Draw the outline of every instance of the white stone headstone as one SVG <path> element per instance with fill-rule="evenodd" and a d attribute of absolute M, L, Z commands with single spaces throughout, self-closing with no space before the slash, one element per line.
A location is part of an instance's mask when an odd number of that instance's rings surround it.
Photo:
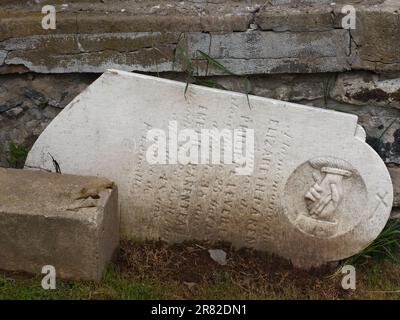
<path fill-rule="evenodd" d="M 30 151 L 26 164 L 28 168 L 54 169 L 53 157 L 58 163 L 63 173 L 105 176 L 118 184 L 121 213 L 121 227 L 124 238 L 159 239 L 175 242 L 191 239 L 224 240 L 239 246 L 251 247 L 272 252 L 289 259 L 297 266 L 309 267 L 344 258 L 355 254 L 374 240 L 383 228 L 390 214 L 393 198 L 392 184 L 386 166 L 370 146 L 365 143 L 365 132 L 357 123 L 357 116 L 264 98 L 249 96 L 250 107 L 245 94 L 190 85 L 185 97 L 185 83 L 110 69 L 67 106 L 46 129 Z"/>

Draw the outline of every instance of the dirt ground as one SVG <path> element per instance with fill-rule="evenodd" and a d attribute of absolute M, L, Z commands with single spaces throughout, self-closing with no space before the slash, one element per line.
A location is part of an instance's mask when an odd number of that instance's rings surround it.
<path fill-rule="evenodd" d="M 386 261 L 369 261 L 356 266 L 357 284 L 356 290 L 344 290 L 341 285 L 343 275 L 340 271 L 342 267 L 337 263 L 333 263 L 324 267 L 307 271 L 295 268 L 287 261 L 275 256 L 249 249 L 236 250 L 228 244 L 223 243 L 211 246 L 207 243 L 197 243 L 189 242 L 172 246 L 159 242 L 150 242 L 138 245 L 125 241 L 121 247 L 121 253 L 117 264 L 120 272 L 133 279 L 151 279 L 161 282 L 167 282 L 174 281 L 187 286 L 188 290 L 176 294 L 173 298 L 195 298 L 198 294 L 221 281 L 231 283 L 233 291 L 238 293 L 240 298 L 257 299 L 349 299 L 400 298 L 400 270 L 399 266 Z M 222 266 L 211 259 L 208 252 L 208 248 L 223 249 L 227 254 L 227 265 Z"/>
<path fill-rule="evenodd" d="M 226 243 L 221 243 L 212 245 L 206 242 L 191 242 L 170 246 L 161 242 L 152 242 L 138 243 L 124 240 L 121 244 L 118 260 L 110 266 L 100 283 L 84 281 L 57 280 L 57 290 L 43 290 L 40 285 L 43 275 L 39 274 L 35 276 L 15 273 L 0 272 L 0 299 L 82 299 L 86 300 L 105 299 L 124 299 L 128 300 L 149 299 L 261 299 L 324 299 L 331 300 L 346 299 L 400 299 L 400 266 L 387 261 L 372 259 L 356 265 L 356 290 L 344 290 L 341 285 L 343 277 L 340 264 L 331 264 L 322 268 L 307 271 L 296 269 L 286 260 L 249 249 L 236 250 Z M 208 249 L 223 249 L 227 254 L 227 265 L 221 265 L 211 259 Z"/>

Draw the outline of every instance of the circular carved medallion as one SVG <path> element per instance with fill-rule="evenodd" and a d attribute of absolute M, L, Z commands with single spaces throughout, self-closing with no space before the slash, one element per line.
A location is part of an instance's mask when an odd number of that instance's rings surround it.
<path fill-rule="evenodd" d="M 329 238 L 338 236 L 351 231 L 364 218 L 368 217 L 367 206 L 367 193 L 365 184 L 358 173 L 351 164 L 344 160 L 332 157 L 318 157 L 310 160 L 296 168 L 289 178 L 285 187 L 285 213 L 292 224 L 296 226 L 299 230 L 308 235 L 321 238 Z"/>

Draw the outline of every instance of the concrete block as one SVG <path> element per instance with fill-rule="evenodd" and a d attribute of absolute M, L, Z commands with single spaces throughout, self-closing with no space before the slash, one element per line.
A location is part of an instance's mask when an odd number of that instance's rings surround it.
<path fill-rule="evenodd" d="M 119 238 L 119 220 L 117 188 L 112 182 L 104 178 L 60 174 L 29 170 L 21 170 L 0 168 L 0 269 L 14 271 L 22 271 L 32 273 L 40 273 L 44 265 L 51 265 L 55 267 L 57 277 L 91 280 L 99 280 L 107 264 L 113 256 L 118 246 Z"/>

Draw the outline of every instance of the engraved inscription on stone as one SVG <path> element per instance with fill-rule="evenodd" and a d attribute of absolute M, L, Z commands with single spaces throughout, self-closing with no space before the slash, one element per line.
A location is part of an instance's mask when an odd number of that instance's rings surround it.
<path fill-rule="evenodd" d="M 365 142 L 365 132 L 357 123 L 357 116 L 253 96 L 249 96 L 251 109 L 244 94 L 190 85 L 185 95 L 185 84 L 170 80 L 114 70 L 105 73 L 65 108 L 46 129 L 29 152 L 27 166 L 53 170 L 53 165 L 49 153 L 57 160 L 63 173 L 105 176 L 117 184 L 120 204 L 122 237 L 138 239 L 159 239 L 176 242 L 193 239 L 230 242 L 237 247 L 250 247 L 271 252 L 289 259 L 297 266 L 310 267 L 351 256 L 370 243 L 382 230 L 390 214 L 393 198 L 392 184 L 386 167 L 379 157 Z"/>

